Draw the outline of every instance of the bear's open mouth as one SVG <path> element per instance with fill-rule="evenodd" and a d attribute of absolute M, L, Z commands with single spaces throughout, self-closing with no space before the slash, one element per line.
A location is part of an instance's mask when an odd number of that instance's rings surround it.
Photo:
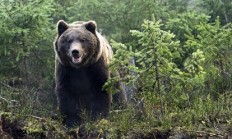
<path fill-rule="evenodd" d="M 82 59 L 82 56 L 72 56 L 72 61 L 74 64 L 78 64 L 81 63 Z"/>

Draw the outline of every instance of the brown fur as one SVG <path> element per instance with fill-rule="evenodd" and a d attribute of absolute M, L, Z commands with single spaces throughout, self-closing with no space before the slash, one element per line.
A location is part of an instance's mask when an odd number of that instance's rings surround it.
<path fill-rule="evenodd" d="M 58 101 L 59 109 L 64 119 L 64 123 L 69 127 L 73 126 L 81 123 L 80 113 L 85 109 L 89 113 L 92 119 L 96 119 L 98 117 L 104 117 L 108 115 L 110 105 L 111 101 L 111 95 L 104 90 L 102 88 L 105 83 L 109 77 L 109 73 L 108 66 L 109 62 L 113 55 L 112 50 L 106 39 L 99 34 L 96 30 L 96 24 L 94 21 L 84 22 L 80 21 L 68 24 L 64 21 L 59 21 L 57 24 L 57 29 L 58 34 L 55 40 L 54 44 L 56 56 L 56 90 Z"/>

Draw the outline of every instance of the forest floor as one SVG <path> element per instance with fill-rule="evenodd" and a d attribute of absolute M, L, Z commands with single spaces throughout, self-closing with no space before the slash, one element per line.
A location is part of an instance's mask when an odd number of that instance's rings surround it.
<path fill-rule="evenodd" d="M 120 133 L 123 131 L 117 130 L 116 132 L 106 128 L 99 128 L 99 126 L 93 126 L 96 128 L 94 129 L 86 124 L 80 126 L 71 130 L 69 130 L 61 125 L 55 120 L 51 120 L 34 116 L 15 116 L 11 114 L 7 113 L 2 113 L 0 118 L 0 139 L 30 139 L 39 138 L 43 139 L 70 138 L 76 139 L 81 138 L 86 139 L 115 138 L 122 139 L 120 138 L 137 139 L 196 139 L 232 139 L 232 125 L 221 122 L 215 127 L 214 131 L 210 128 L 205 127 L 202 131 L 192 130 L 187 130 L 183 128 L 177 127 L 170 129 L 164 130 L 157 128 L 153 128 L 148 131 L 138 130 L 140 129 L 133 130 L 133 129 L 123 133 Z M 99 124 L 99 123 L 103 126 L 108 124 L 108 120 L 103 119 L 93 124 Z"/>

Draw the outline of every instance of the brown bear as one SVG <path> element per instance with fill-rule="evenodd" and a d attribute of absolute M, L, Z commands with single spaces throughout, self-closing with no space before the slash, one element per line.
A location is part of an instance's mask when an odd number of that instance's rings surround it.
<path fill-rule="evenodd" d="M 109 44 L 105 38 L 97 32 L 97 26 L 96 22 L 92 21 L 85 22 L 79 21 L 69 24 L 62 20 L 57 23 L 57 31 L 58 33 L 54 43 L 54 47 L 56 56 L 56 61 L 55 73 L 56 79 L 56 88 L 55 88 L 58 100 L 58 106 L 62 116 L 63 116 L 63 121 L 66 126 L 72 127 L 81 123 L 81 119 L 80 114 L 83 110 L 87 111 L 90 115 L 92 119 L 96 119 L 98 117 L 104 117 L 108 115 L 111 102 L 111 95 L 104 90 L 103 86 L 109 77 L 109 73 L 108 66 L 109 62 L 112 57 L 113 53 L 111 48 Z"/>

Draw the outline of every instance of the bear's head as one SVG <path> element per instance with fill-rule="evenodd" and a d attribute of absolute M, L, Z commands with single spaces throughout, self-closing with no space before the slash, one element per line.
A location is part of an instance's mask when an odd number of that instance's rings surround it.
<path fill-rule="evenodd" d="M 67 24 L 65 21 L 61 20 L 57 23 L 57 37 L 55 41 L 55 46 L 56 56 L 60 63 L 67 66 L 71 66 L 79 68 L 79 67 L 86 66 L 95 62 L 100 58 L 102 51 L 102 47 L 101 49 L 99 39 L 98 37 L 97 26 L 95 22 L 94 21 L 82 22 L 82 21 L 71 23 L 73 24 Z"/>

